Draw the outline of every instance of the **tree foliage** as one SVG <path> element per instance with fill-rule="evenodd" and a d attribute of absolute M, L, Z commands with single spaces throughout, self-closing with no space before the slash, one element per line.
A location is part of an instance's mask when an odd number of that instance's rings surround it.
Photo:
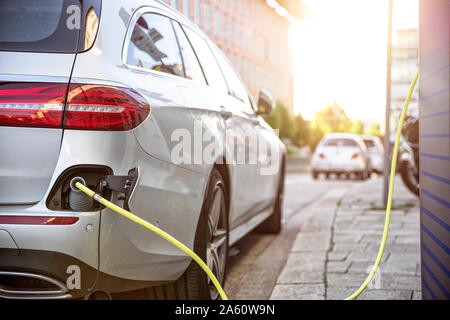
<path fill-rule="evenodd" d="M 287 138 L 292 140 L 295 136 L 296 124 L 294 120 L 290 114 L 286 106 L 278 102 L 275 108 L 271 115 L 265 117 L 266 122 L 274 129 L 279 130 L 280 138 Z"/>
<path fill-rule="evenodd" d="M 341 132 L 359 134 L 366 134 L 382 136 L 379 123 L 371 123 L 366 131 L 363 121 L 357 120 L 354 121 L 348 117 L 343 108 L 337 102 L 333 102 L 317 112 L 312 121 L 306 121 L 301 115 L 293 116 L 289 113 L 288 108 L 279 102 L 271 115 L 265 117 L 266 122 L 273 128 L 279 130 L 280 138 L 284 139 L 288 139 L 296 146 L 301 147 L 308 145 L 313 152 L 324 135 L 331 133 Z"/>
<path fill-rule="evenodd" d="M 379 136 L 377 137 L 382 137 L 384 136 L 382 132 L 381 133 L 380 124 L 378 123 L 371 123 L 365 133 L 365 134 Z"/>

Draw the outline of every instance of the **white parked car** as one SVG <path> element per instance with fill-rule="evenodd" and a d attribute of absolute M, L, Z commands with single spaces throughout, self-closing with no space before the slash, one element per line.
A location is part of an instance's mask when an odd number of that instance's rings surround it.
<path fill-rule="evenodd" d="M 365 144 L 361 137 L 355 134 L 337 133 L 326 135 L 321 141 L 317 147 L 311 161 L 312 174 L 314 179 L 318 178 L 319 174 L 324 173 L 328 179 L 330 174 L 334 174 L 338 175 L 345 174 L 349 176 L 354 173 L 359 179 L 363 180 L 368 178 L 370 172 L 369 155 Z"/>
<path fill-rule="evenodd" d="M 371 135 L 364 135 L 360 137 L 362 138 L 367 148 L 369 153 L 370 163 L 370 171 L 380 174 L 384 172 L 384 148 L 379 137 Z"/>

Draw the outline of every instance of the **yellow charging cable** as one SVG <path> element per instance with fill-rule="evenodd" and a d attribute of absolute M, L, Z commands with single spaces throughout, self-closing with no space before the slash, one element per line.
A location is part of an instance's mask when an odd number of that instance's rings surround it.
<path fill-rule="evenodd" d="M 386 209 L 386 215 L 384 229 L 380 247 L 378 253 L 375 263 L 370 273 L 365 281 L 358 290 L 351 295 L 344 300 L 353 300 L 359 296 L 366 288 L 373 278 L 378 268 L 385 248 L 389 227 L 391 212 L 392 202 L 394 183 L 396 171 L 396 167 L 399 145 L 403 124 L 410 100 L 418 79 L 419 75 L 419 70 L 417 70 L 414 78 L 412 82 L 406 99 L 404 104 L 398 125 L 392 159 L 390 175 L 389 191 Z M 389 152 L 386 149 L 385 152 Z"/>
<path fill-rule="evenodd" d="M 80 182 L 76 182 L 75 186 L 79 189 L 98 202 L 116 212 L 136 223 L 139 224 L 155 233 L 161 237 L 168 241 L 178 248 L 186 253 L 201 267 L 211 280 L 215 286 L 223 300 L 228 300 L 227 296 L 219 282 L 213 273 L 198 255 L 183 244 L 167 233 L 150 223 L 140 218 L 126 210 L 110 202 L 99 195 L 84 185 Z"/>
<path fill-rule="evenodd" d="M 393 192 L 397 160 L 399 145 L 403 124 L 410 100 L 419 76 L 419 71 L 417 70 L 413 81 L 410 87 L 408 95 L 404 104 L 398 125 L 391 166 L 389 190 L 386 212 L 385 224 L 381 243 L 375 263 L 369 275 L 361 287 L 345 300 L 353 300 L 359 296 L 364 291 L 375 275 L 378 268 L 385 248 L 389 227 L 391 212 Z M 95 200 L 114 211 L 154 232 L 174 245 L 189 255 L 205 272 L 214 284 L 223 300 L 228 300 L 226 295 L 218 280 L 212 272 L 199 256 L 183 244 L 167 233 L 148 222 L 142 219 L 105 199 L 78 181 L 75 186 L 82 191 Z"/>

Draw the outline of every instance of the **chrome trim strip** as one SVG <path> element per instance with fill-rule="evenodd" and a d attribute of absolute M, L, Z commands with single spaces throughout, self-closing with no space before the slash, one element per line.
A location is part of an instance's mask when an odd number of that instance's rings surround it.
<path fill-rule="evenodd" d="M 6 289 L 0 285 L 0 296 L 3 296 L 3 294 L 10 295 L 32 295 L 30 296 L 37 295 L 61 295 L 66 293 L 69 291 L 66 286 L 59 281 L 43 275 L 36 274 L 30 273 L 20 272 L 0 271 L 0 275 L 13 276 L 19 276 L 33 278 L 41 280 L 46 281 L 60 288 L 60 290 L 47 290 L 43 291 L 43 290 L 39 291 L 35 290 L 10 290 Z"/>
<path fill-rule="evenodd" d="M 0 81 L 4 81 L 25 82 L 40 82 L 61 83 L 68 83 L 69 81 L 69 77 L 57 76 L 44 76 L 38 75 L 40 76 L 32 75 L 10 74 L 6 74 L 0 73 Z"/>
<path fill-rule="evenodd" d="M 71 82 L 73 84 L 83 84 L 102 85 L 113 86 L 118 87 L 129 88 L 129 86 L 123 83 L 102 79 L 87 78 L 79 77 L 72 77 Z"/>
<path fill-rule="evenodd" d="M 72 295 L 68 294 L 56 295 L 52 296 L 52 295 L 29 296 L 23 295 L 25 296 L 15 295 L 4 295 L 0 294 L 0 298 L 5 299 L 27 300 L 39 300 L 64 299 L 68 299 L 72 298 Z"/>

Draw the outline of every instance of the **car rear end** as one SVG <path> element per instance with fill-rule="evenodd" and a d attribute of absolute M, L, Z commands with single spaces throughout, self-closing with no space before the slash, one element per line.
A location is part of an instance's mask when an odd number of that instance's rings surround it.
<path fill-rule="evenodd" d="M 339 174 L 362 173 L 366 170 L 366 161 L 364 152 L 361 148 L 360 144 L 352 136 L 329 135 L 324 138 L 317 147 L 312 159 L 311 164 L 313 172 L 317 174 L 321 173 L 330 174 Z"/>
<path fill-rule="evenodd" d="M 101 1 L 55 0 L 17 0 L 0 2 L 0 138 L 2 142 L 0 157 L 0 297 L 33 299 L 83 297 L 94 284 L 98 267 L 98 253 L 99 207 L 93 205 L 81 214 L 70 207 L 68 197 L 70 190 L 68 183 L 71 177 L 84 172 L 88 185 L 94 188 L 100 177 L 112 171 L 106 166 L 81 166 L 86 152 L 96 152 L 92 145 L 83 153 L 81 146 L 64 140 L 64 134 L 69 130 L 115 130 L 122 124 L 121 110 L 127 110 L 127 104 L 136 99 L 134 93 L 107 85 L 103 86 L 71 82 L 71 73 L 78 53 L 89 50 L 94 41 L 100 19 Z M 85 137 L 90 140 L 95 139 L 95 135 Z M 133 119 L 126 124 L 132 126 Z"/>

